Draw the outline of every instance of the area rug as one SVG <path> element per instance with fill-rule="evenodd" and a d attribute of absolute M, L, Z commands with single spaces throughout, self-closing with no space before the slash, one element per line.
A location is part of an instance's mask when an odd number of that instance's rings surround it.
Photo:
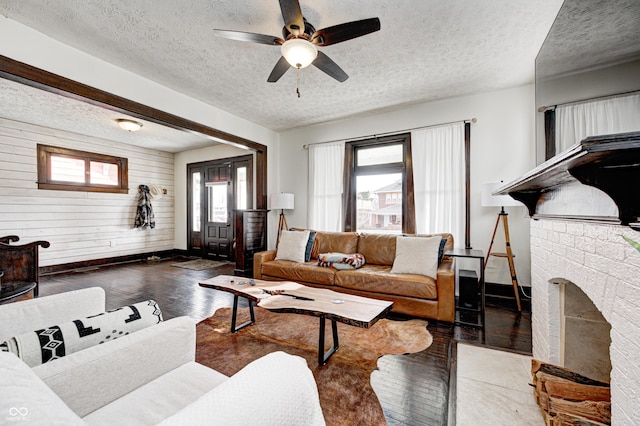
<path fill-rule="evenodd" d="M 204 270 L 218 267 L 227 265 L 231 262 L 223 261 L 216 261 L 205 259 L 196 259 L 190 261 L 175 263 L 171 264 L 171 266 L 200 271 L 200 270 Z"/>
<path fill-rule="evenodd" d="M 197 329 L 196 361 L 229 376 L 233 375 L 250 362 L 273 351 L 282 351 L 305 358 L 315 378 L 325 419 L 328 426 L 356 425 L 371 426 L 386 424 L 381 406 L 370 384 L 370 373 L 375 370 L 378 358 L 383 355 L 420 352 L 432 344 L 432 337 L 426 328 L 428 322 L 420 320 L 397 321 L 382 319 L 368 330 L 338 323 L 339 348 L 324 366 L 319 366 L 317 361 L 319 322 L 317 317 L 296 314 L 274 313 L 262 308 L 255 308 L 256 323 L 234 334 L 230 332 L 231 308 L 222 308 L 217 310 L 213 316 L 198 323 Z M 249 319 L 248 307 L 238 311 L 238 325 Z M 331 326 L 327 324 L 327 348 L 331 345 Z"/>

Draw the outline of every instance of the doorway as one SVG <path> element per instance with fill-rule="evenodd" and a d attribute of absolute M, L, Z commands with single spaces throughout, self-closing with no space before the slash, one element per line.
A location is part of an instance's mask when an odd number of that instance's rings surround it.
<path fill-rule="evenodd" d="M 188 174 L 187 187 L 188 195 L 187 199 L 188 205 L 188 251 L 190 255 L 211 259 L 234 261 L 233 245 L 235 238 L 235 211 L 239 209 L 249 209 L 253 207 L 253 155 L 243 156 L 189 164 L 187 168 Z"/>

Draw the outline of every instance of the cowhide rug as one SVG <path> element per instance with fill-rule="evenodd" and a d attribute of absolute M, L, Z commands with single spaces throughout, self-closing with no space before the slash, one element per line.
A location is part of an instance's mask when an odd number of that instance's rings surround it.
<path fill-rule="evenodd" d="M 233 375 L 250 362 L 273 351 L 282 351 L 305 358 L 314 376 L 318 386 L 320 401 L 327 425 L 363 425 L 369 426 L 386 424 L 381 406 L 370 384 L 370 375 L 377 367 L 377 359 L 382 355 L 420 352 L 432 344 L 432 337 L 426 328 L 427 322 L 423 320 L 398 321 L 382 319 L 369 329 L 360 328 L 338 323 L 339 348 L 324 366 L 319 366 L 317 361 L 319 322 L 317 317 L 296 314 L 274 313 L 262 308 L 255 308 L 256 323 L 234 334 L 230 332 L 231 308 L 221 308 L 211 317 L 200 322 L 197 327 L 196 361 L 229 376 Z M 248 307 L 238 311 L 238 325 L 249 319 Z M 326 348 L 332 344 L 330 320 L 326 323 Z"/>

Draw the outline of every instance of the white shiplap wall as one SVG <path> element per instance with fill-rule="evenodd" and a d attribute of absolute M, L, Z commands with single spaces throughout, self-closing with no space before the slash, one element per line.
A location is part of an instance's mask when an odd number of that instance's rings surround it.
<path fill-rule="evenodd" d="M 47 240 L 52 244 L 48 249 L 40 249 L 40 267 L 97 259 L 174 249 L 174 155 L 170 153 L 137 147 L 103 139 L 55 130 L 0 118 L 0 236 L 15 234 L 19 236 L 22 243 L 38 240 Z M 38 143 L 128 158 L 129 194 L 42 190 L 37 189 L 37 168 L 36 147 Z M 156 222 L 156 228 L 142 230 L 133 227 L 138 197 L 137 189 L 139 184 L 160 185 L 168 190 L 161 200 L 152 200 Z"/>

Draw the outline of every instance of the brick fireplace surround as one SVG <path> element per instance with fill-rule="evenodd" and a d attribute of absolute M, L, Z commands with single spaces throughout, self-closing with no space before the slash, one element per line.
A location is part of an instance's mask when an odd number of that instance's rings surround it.
<path fill-rule="evenodd" d="M 560 365 L 560 317 L 560 287 L 557 282 L 570 281 L 581 289 L 591 300 L 611 326 L 611 343 L 610 350 L 611 366 L 612 425 L 640 425 L 640 254 L 623 239 L 621 235 L 640 241 L 640 233 L 625 226 L 569 221 L 540 219 L 530 221 L 531 238 L 532 308 L 533 358 Z"/>

